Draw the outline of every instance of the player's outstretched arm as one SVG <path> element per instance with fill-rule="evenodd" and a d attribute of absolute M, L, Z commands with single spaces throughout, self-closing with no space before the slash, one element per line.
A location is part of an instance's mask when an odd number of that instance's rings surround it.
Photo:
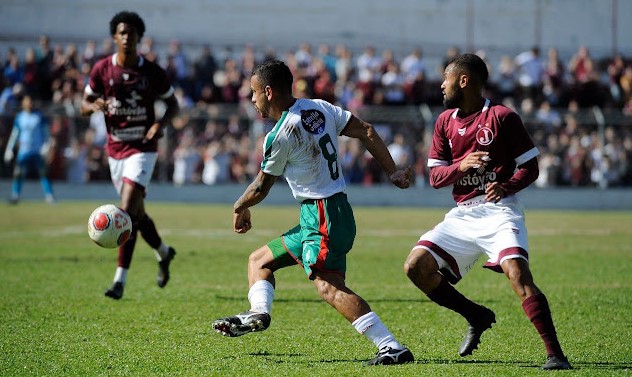
<path fill-rule="evenodd" d="M 413 171 L 411 167 L 401 170 L 397 170 L 395 163 L 386 145 L 372 125 L 352 115 L 347 125 L 341 134 L 347 136 L 359 139 L 362 143 L 383 168 L 392 183 L 401 188 L 409 188 Z"/>

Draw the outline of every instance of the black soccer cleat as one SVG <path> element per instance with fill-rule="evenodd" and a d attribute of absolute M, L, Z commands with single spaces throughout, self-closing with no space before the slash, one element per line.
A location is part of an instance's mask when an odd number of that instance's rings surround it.
<path fill-rule="evenodd" d="M 560 357 L 553 355 L 555 356 L 548 356 L 546 363 L 542 367 L 543 370 L 567 370 L 572 369 L 572 367 L 565 356 Z"/>
<path fill-rule="evenodd" d="M 231 337 L 237 337 L 252 332 L 262 331 L 268 328 L 272 319 L 268 313 L 261 313 L 250 311 L 246 311 L 236 315 L 215 320 L 212 324 L 214 330 L 224 336 Z"/>
<path fill-rule="evenodd" d="M 119 282 L 114 282 L 112 286 L 108 289 L 105 292 L 105 296 L 109 297 L 113 299 L 118 300 L 122 298 L 124 290 L 124 287 L 123 283 Z"/>
<path fill-rule="evenodd" d="M 398 349 L 394 349 L 389 347 L 385 347 L 377 352 L 376 356 L 372 359 L 365 362 L 365 365 L 388 365 L 409 363 L 414 361 L 414 357 L 412 353 L 408 348 Z"/>
<path fill-rule="evenodd" d="M 460 346 L 459 351 L 460 356 L 464 357 L 472 354 L 473 351 L 479 347 L 481 335 L 484 331 L 491 328 L 493 323 L 495 323 L 495 315 L 493 311 L 487 308 L 483 307 L 483 311 L 476 324 L 469 323 L 467 332 Z"/>
<path fill-rule="evenodd" d="M 157 278 L 157 285 L 161 288 L 165 287 L 170 277 L 169 266 L 176 253 L 176 251 L 170 246 L 167 256 L 162 259 L 158 264 L 159 266 Z"/>

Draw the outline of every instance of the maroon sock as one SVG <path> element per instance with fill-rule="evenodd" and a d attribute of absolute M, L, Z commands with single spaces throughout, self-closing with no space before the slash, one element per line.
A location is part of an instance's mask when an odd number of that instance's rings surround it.
<path fill-rule="evenodd" d="M 478 320 L 478 315 L 483 307 L 473 302 L 464 296 L 459 292 L 443 277 L 440 283 L 432 292 L 427 295 L 431 300 L 440 305 L 456 312 L 463 316 L 470 324 L 475 324 Z"/>
<path fill-rule="evenodd" d="M 552 318 L 548 302 L 544 294 L 540 293 L 527 298 L 522 303 L 524 311 L 538 332 L 544 343 L 546 348 L 547 355 L 552 356 L 565 357 L 558 340 Z"/>
<path fill-rule="evenodd" d="M 137 237 L 137 231 L 134 226 L 133 229 L 128 240 L 122 245 L 118 249 L 118 266 L 127 269 L 129 269 L 131 262 L 136 241 Z"/>
<path fill-rule="evenodd" d="M 158 233 L 155 225 L 152 219 L 146 214 L 143 219 L 139 221 L 139 230 L 141 235 L 151 248 L 156 249 L 162 244 L 162 240 Z"/>

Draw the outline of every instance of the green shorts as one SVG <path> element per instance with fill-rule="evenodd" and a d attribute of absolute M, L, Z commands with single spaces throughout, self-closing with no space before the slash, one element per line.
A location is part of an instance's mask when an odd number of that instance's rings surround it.
<path fill-rule="evenodd" d="M 303 266 L 309 278 L 313 280 L 315 271 L 334 271 L 344 274 L 346 270 L 346 255 L 352 248 L 356 233 L 356 225 L 352 209 L 345 193 L 339 193 L 324 199 L 313 199 L 302 201 L 300 209 L 300 224 L 268 243 L 276 260 L 289 253 L 299 265 Z"/>

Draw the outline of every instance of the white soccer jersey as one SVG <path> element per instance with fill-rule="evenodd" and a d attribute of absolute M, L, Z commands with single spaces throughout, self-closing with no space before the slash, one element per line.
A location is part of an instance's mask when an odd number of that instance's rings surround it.
<path fill-rule="evenodd" d="M 264 173 L 276 176 L 284 175 L 292 191 L 294 197 L 299 201 L 307 199 L 322 199 L 345 190 L 346 186 L 338 158 L 338 137 L 345 127 L 351 117 L 351 113 L 339 107 L 322 100 L 297 99 L 294 105 L 284 113 L 274 127 L 266 136 L 264 142 L 264 158 L 261 165 L 261 169 Z"/>

